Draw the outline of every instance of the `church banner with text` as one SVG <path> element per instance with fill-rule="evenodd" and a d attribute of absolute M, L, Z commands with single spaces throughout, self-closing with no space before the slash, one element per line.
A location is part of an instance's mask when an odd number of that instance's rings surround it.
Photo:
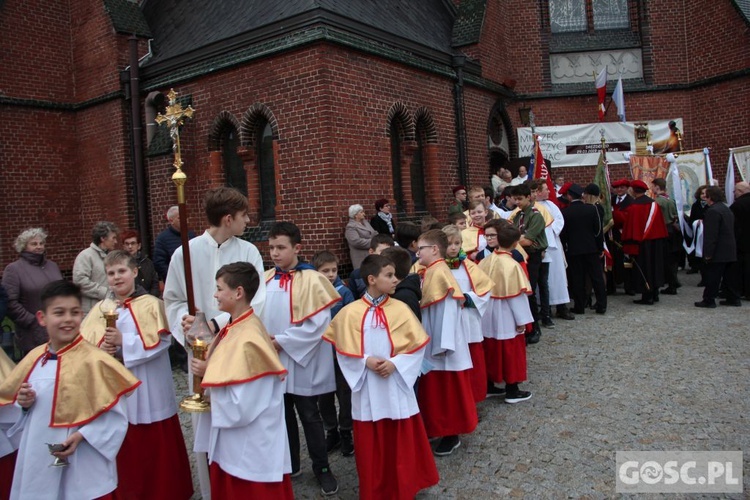
<path fill-rule="evenodd" d="M 545 158 L 550 161 L 554 168 L 562 167 L 593 166 L 597 165 L 601 144 L 602 130 L 606 143 L 608 164 L 628 164 L 627 153 L 644 152 L 648 141 L 660 152 L 679 151 L 675 130 L 670 129 L 669 122 L 674 121 L 678 130 L 682 130 L 683 122 L 681 118 L 664 120 L 641 122 L 612 122 L 556 126 L 537 126 L 534 131 L 540 138 L 541 149 Z M 524 157 L 532 155 L 534 145 L 530 127 L 517 128 L 518 146 L 518 157 Z"/>

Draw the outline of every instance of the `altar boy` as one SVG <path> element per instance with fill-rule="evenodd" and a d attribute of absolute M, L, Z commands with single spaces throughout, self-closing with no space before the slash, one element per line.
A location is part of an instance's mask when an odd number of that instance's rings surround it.
<path fill-rule="evenodd" d="M 396 276 L 394 264 L 386 258 L 378 255 L 367 256 L 361 266 L 361 275 L 367 284 L 367 291 L 361 299 L 343 308 L 326 331 L 324 339 L 334 345 L 341 370 L 352 391 L 352 411 L 360 499 L 412 499 L 419 490 L 438 483 L 438 475 L 415 395 L 412 388 L 419 373 L 429 338 L 416 317 L 404 303 L 389 297 L 394 291 L 399 280 Z"/>
<path fill-rule="evenodd" d="M 0 406 L 16 403 L 23 409 L 23 416 L 8 433 L 22 432 L 11 494 L 11 499 L 107 498 L 117 485 L 116 457 L 127 431 L 128 423 L 123 396 L 132 393 L 140 384 L 133 374 L 111 356 L 84 340 L 79 331 L 82 319 L 81 292 L 77 285 L 61 280 L 46 285 L 41 292 L 42 309 L 36 313 L 39 323 L 47 329 L 50 341 L 32 350 L 0 385 Z M 66 467 L 49 467 L 55 458 L 65 459 L 71 464 Z M 62 451 L 50 454 L 45 443 L 62 445 Z"/>
<path fill-rule="evenodd" d="M 322 495 L 334 495 L 338 490 L 337 481 L 330 469 L 327 454 L 324 426 L 318 407 L 318 396 L 335 391 L 333 352 L 327 345 L 323 345 L 322 336 L 331 321 L 330 309 L 342 299 L 327 278 L 315 270 L 312 265 L 300 262 L 298 256 L 301 249 L 301 233 L 297 226 L 289 222 L 278 222 L 272 226 L 269 232 L 269 252 L 275 268 L 265 272 L 266 288 L 266 304 L 261 318 L 271 336 L 282 363 L 288 371 L 284 399 L 286 423 L 291 455 L 292 477 L 301 472 L 299 434 L 295 408 L 301 421 L 313 466 L 313 472 L 319 481 Z"/>
<path fill-rule="evenodd" d="M 290 477 L 291 467 L 286 428 L 284 424 L 284 381 L 287 371 L 283 366 L 268 334 L 250 304 L 260 284 L 259 275 L 251 263 L 238 262 L 221 267 L 216 275 L 216 298 L 219 310 L 231 314 L 231 322 L 225 326 L 211 346 L 202 384 L 210 393 L 212 421 L 208 456 L 210 463 L 211 492 L 214 499 L 293 499 L 293 492 Z M 192 360 L 194 372 L 203 368 L 200 360 Z"/>

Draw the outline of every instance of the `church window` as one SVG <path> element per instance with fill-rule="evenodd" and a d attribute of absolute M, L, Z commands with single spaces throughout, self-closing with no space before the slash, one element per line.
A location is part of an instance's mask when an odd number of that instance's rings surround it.
<path fill-rule="evenodd" d="M 275 219 L 276 194 L 275 167 L 273 145 L 273 134 L 271 125 L 267 120 L 263 120 L 258 125 L 256 131 L 256 154 L 260 183 L 261 219 L 266 220 Z"/>

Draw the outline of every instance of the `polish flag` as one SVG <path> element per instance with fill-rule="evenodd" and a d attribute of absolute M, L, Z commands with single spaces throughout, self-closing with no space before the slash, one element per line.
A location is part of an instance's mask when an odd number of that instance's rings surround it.
<path fill-rule="evenodd" d="M 598 100 L 598 113 L 599 121 L 604 121 L 604 117 L 606 109 L 604 105 L 605 101 L 606 94 L 607 76 L 607 67 L 605 66 L 599 73 L 596 77 L 595 82 L 597 88 Z"/>

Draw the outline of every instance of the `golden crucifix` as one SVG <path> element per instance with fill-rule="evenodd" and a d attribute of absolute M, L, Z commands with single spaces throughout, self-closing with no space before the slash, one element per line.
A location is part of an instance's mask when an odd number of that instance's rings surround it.
<path fill-rule="evenodd" d="M 190 105 L 186 108 L 176 101 L 177 93 L 172 88 L 168 94 L 169 103 L 164 114 L 158 114 L 155 120 L 159 125 L 165 124 L 168 126 L 173 143 L 174 161 L 173 165 L 176 170 L 172 176 L 173 181 L 177 187 L 177 192 L 178 204 L 184 204 L 185 200 L 184 187 L 187 177 L 181 168 L 183 164 L 181 156 L 179 129 L 186 119 L 193 117 L 194 110 Z"/>

